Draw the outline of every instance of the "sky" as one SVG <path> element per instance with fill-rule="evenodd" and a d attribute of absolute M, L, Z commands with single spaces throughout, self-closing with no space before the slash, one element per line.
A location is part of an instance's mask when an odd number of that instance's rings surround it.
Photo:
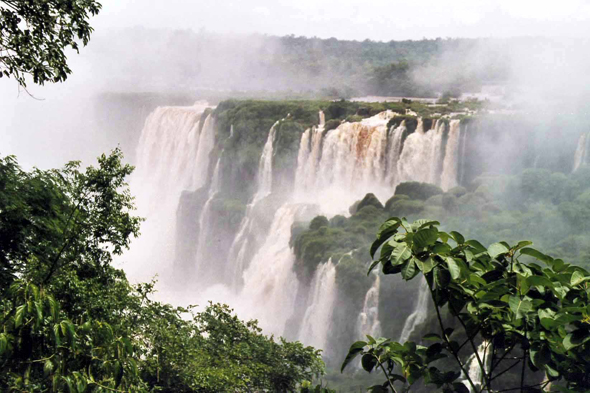
<path fill-rule="evenodd" d="M 590 0 L 541 1 L 535 0 L 414 0 L 410 1 L 380 0 L 361 1 L 343 0 L 241 0 L 194 1 L 180 0 L 103 0 L 103 10 L 94 23 L 98 31 L 105 29 L 116 29 L 141 25 L 145 27 L 202 30 L 217 33 L 287 35 L 291 34 L 327 38 L 362 40 L 368 39 L 381 41 L 445 37 L 498 37 L 531 36 L 586 37 L 590 36 Z"/>

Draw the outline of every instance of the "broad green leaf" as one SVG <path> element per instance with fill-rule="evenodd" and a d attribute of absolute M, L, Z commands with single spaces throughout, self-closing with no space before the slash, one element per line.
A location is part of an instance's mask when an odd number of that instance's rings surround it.
<path fill-rule="evenodd" d="M 551 261 L 551 258 L 537 250 L 532 248 L 524 248 L 520 250 L 521 255 L 522 254 L 527 255 L 537 259 L 543 262 L 548 263 Z"/>
<path fill-rule="evenodd" d="M 576 286 L 585 282 L 589 280 L 590 280 L 590 276 L 586 276 L 581 272 L 577 270 L 572 274 L 570 285 L 571 284 L 572 286 Z"/>
<path fill-rule="evenodd" d="M 373 270 L 381 261 L 380 260 L 376 260 L 372 262 L 368 270 L 367 275 L 368 277 L 370 274 Z"/>
<path fill-rule="evenodd" d="M 585 329 L 579 329 L 567 334 L 563 341 L 563 344 L 566 350 L 569 350 L 584 343 L 590 339 L 590 332 Z"/>
<path fill-rule="evenodd" d="M 470 246 L 478 253 L 486 252 L 487 250 L 481 243 L 476 240 L 469 240 L 464 243 Z"/>
<path fill-rule="evenodd" d="M 461 270 L 457 262 L 454 258 L 450 257 L 445 257 L 444 259 L 447 264 L 452 278 L 455 280 L 459 279 L 461 274 Z"/>
<path fill-rule="evenodd" d="M 526 280 L 529 286 L 538 286 L 546 288 L 553 288 L 554 286 L 551 280 L 543 276 L 531 276 L 526 278 Z"/>
<path fill-rule="evenodd" d="M 453 231 L 452 231 L 448 234 L 454 239 L 457 244 L 461 244 L 465 243 L 465 238 L 460 233 Z"/>
<path fill-rule="evenodd" d="M 498 256 L 509 252 L 509 249 L 504 244 L 500 243 L 494 243 L 488 247 L 487 251 L 490 256 L 490 257 L 495 258 Z"/>
<path fill-rule="evenodd" d="M 437 228 L 432 227 L 430 228 L 421 229 L 417 232 L 416 232 L 413 238 L 414 244 L 416 247 L 421 248 L 426 247 L 432 245 L 437 241 L 438 237 L 438 232 Z"/>
<path fill-rule="evenodd" d="M 377 233 L 376 238 L 371 247 L 370 252 L 371 258 L 374 258 L 374 255 L 380 246 L 388 240 L 392 236 L 396 233 L 401 223 L 399 218 L 394 217 L 389 219 L 384 223 L 382 224 Z"/>
<path fill-rule="evenodd" d="M 371 372 L 377 364 L 377 358 L 372 354 L 367 353 L 362 356 L 361 360 L 361 364 L 364 370 L 368 372 Z"/>
<path fill-rule="evenodd" d="M 440 341 L 441 339 L 441 338 L 438 334 L 434 333 L 430 333 L 423 336 L 424 341 L 425 340 L 432 341 Z"/>
<path fill-rule="evenodd" d="M 363 341 L 358 341 L 354 343 L 353 343 L 349 350 L 349 351 L 341 367 L 341 372 L 344 372 L 343 371 L 348 364 L 362 352 L 367 343 Z"/>
<path fill-rule="evenodd" d="M 394 248 L 391 255 L 391 263 L 394 265 L 398 265 L 403 263 L 412 256 L 411 250 L 410 246 L 406 243 L 399 243 L 401 244 Z"/>
<path fill-rule="evenodd" d="M 410 280 L 416 276 L 416 275 L 419 271 L 416 267 L 415 260 L 416 259 L 412 258 L 406 262 L 405 263 L 402 267 L 401 273 L 403 278 L 407 281 Z"/>
<path fill-rule="evenodd" d="M 17 328 L 21 326 L 23 322 L 24 316 L 26 309 L 26 305 L 22 305 L 18 307 L 17 307 L 15 315 L 14 324 L 15 328 Z"/>
<path fill-rule="evenodd" d="M 447 255 L 452 251 L 452 247 L 446 243 L 438 243 L 433 247 L 432 251 L 437 254 L 443 255 Z"/>
<path fill-rule="evenodd" d="M 521 318 L 525 314 L 532 310 L 532 303 L 528 300 L 524 300 L 517 296 L 511 296 L 509 299 L 509 304 L 511 311 L 515 314 L 516 318 Z"/>

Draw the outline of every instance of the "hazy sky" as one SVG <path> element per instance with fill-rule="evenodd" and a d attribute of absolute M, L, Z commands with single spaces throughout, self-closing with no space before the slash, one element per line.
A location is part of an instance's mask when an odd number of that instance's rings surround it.
<path fill-rule="evenodd" d="M 214 1 L 166 0 L 102 0 L 104 8 L 94 23 L 98 31 L 141 25 L 148 27 L 190 29 L 221 33 L 260 33 L 276 35 L 293 34 L 326 38 L 353 39 L 391 40 L 445 37 L 506 37 L 528 35 L 589 37 L 590 0 L 541 1 L 537 0 L 397 0 L 371 0 L 367 1 L 335 0 L 220 0 Z"/>

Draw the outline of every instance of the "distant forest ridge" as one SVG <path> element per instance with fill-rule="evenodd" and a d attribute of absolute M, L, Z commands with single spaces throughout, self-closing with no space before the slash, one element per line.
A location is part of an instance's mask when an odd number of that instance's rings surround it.
<path fill-rule="evenodd" d="M 154 90 L 201 90 L 260 91 L 281 92 L 288 91 L 325 97 L 344 98 L 367 95 L 392 96 L 433 97 L 446 93 L 454 97 L 466 92 L 479 92 L 484 85 L 504 84 L 509 75 L 509 59 L 501 39 L 431 39 L 379 42 L 369 40 L 355 41 L 287 36 L 282 37 L 261 35 L 230 36 L 184 30 L 172 31 L 135 28 L 117 34 L 115 42 L 108 36 L 97 36 L 91 50 L 96 56 L 92 65 L 98 73 L 108 72 L 111 83 L 110 89 L 133 89 L 138 86 Z M 514 40 L 521 42 L 532 40 L 523 38 Z M 116 62 L 103 62 L 117 58 Z"/>

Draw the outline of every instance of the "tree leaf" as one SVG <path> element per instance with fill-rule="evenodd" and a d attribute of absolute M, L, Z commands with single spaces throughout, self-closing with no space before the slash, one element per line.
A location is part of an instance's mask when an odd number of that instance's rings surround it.
<path fill-rule="evenodd" d="M 487 251 L 490 256 L 490 257 L 495 258 L 500 255 L 505 254 L 509 252 L 509 250 L 504 244 L 500 243 L 494 243 L 488 247 Z"/>
<path fill-rule="evenodd" d="M 366 371 L 370 373 L 374 368 L 377 364 L 377 359 L 373 354 L 367 353 L 362 356 L 361 361 L 362 368 Z"/>
<path fill-rule="evenodd" d="M 17 328 L 21 326 L 23 322 L 26 306 L 24 304 L 18 307 L 17 307 L 15 315 L 14 324 L 15 328 Z"/>
<path fill-rule="evenodd" d="M 391 263 L 394 265 L 399 265 L 403 263 L 411 257 L 412 255 L 410 246 L 406 243 L 400 243 L 400 245 L 395 248 L 392 252 L 391 257 Z"/>
<path fill-rule="evenodd" d="M 354 343 L 353 343 L 349 350 L 349 351 L 341 367 L 341 372 L 344 372 L 343 371 L 348 364 L 361 353 L 363 352 L 364 348 L 367 344 L 366 342 L 362 341 L 358 341 Z"/>
<path fill-rule="evenodd" d="M 401 223 L 400 219 L 396 217 L 388 219 L 385 223 L 384 222 L 381 226 L 378 231 L 376 236 L 377 240 L 374 241 L 371 247 L 370 252 L 371 258 L 374 258 L 374 254 L 383 243 L 384 243 L 392 236 L 396 233 Z"/>
<path fill-rule="evenodd" d="M 535 249 L 531 248 L 524 248 L 520 250 L 521 255 L 522 254 L 527 255 L 537 259 L 543 262 L 547 263 L 551 262 L 552 259 L 546 255 Z"/>
<path fill-rule="evenodd" d="M 528 300 L 524 300 L 517 296 L 511 296 L 509 299 L 509 304 L 511 311 L 515 314 L 516 318 L 520 318 L 526 313 L 532 310 L 532 303 Z"/>
<path fill-rule="evenodd" d="M 412 258 L 406 262 L 402 267 L 401 274 L 402 272 L 402 276 L 406 281 L 410 280 L 416 276 L 416 275 L 419 271 L 416 267 L 415 261 L 414 258 Z"/>
<path fill-rule="evenodd" d="M 476 240 L 469 240 L 464 243 L 472 247 L 477 253 L 486 252 L 487 250 L 481 243 Z"/>
<path fill-rule="evenodd" d="M 437 241 L 438 237 L 438 230 L 434 227 L 422 229 L 415 233 L 414 238 L 413 236 L 414 245 L 419 248 L 423 248 L 432 245 Z"/>
<path fill-rule="evenodd" d="M 590 280 L 590 276 L 585 276 L 581 271 L 577 270 L 572 274 L 570 285 L 571 284 L 572 286 L 576 286 L 586 281 Z"/>
<path fill-rule="evenodd" d="M 455 231 L 452 231 L 448 234 L 454 239 L 457 244 L 461 244 L 465 243 L 465 238 L 459 233 Z"/>
<path fill-rule="evenodd" d="M 444 259 L 448 266 L 452 279 L 456 280 L 460 278 L 461 272 L 461 270 L 457 262 L 456 262 L 454 258 L 450 257 L 445 257 Z"/>

